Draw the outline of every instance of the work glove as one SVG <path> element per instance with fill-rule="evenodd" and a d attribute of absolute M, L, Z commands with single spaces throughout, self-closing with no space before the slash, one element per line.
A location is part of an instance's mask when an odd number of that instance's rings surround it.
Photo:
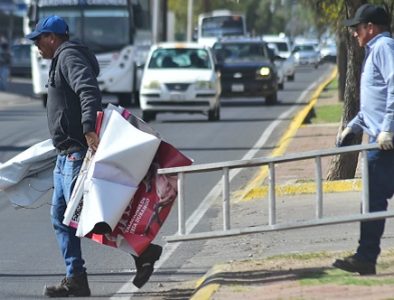
<path fill-rule="evenodd" d="M 350 127 L 346 127 L 337 137 L 336 144 L 337 147 L 349 146 L 351 143 L 351 142 L 355 136 L 355 134 Z"/>
<path fill-rule="evenodd" d="M 377 142 L 379 146 L 380 149 L 385 150 L 389 150 L 394 149 L 393 140 L 394 134 L 391 132 L 384 131 L 380 132 L 377 138 Z"/>

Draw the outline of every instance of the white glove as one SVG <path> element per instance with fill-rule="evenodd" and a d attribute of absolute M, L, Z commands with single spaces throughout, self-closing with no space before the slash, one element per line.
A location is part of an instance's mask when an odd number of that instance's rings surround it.
<path fill-rule="evenodd" d="M 394 134 L 391 132 L 384 131 L 380 132 L 377 138 L 377 141 L 379 145 L 379 148 L 383 150 L 389 150 L 394 149 L 393 140 Z"/>
<path fill-rule="evenodd" d="M 337 147 L 349 146 L 351 141 L 355 135 L 350 127 L 346 127 L 342 132 L 341 134 L 338 134 L 336 142 Z"/>

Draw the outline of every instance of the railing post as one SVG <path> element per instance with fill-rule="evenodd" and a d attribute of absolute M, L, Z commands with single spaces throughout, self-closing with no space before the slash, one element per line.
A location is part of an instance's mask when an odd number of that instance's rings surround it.
<path fill-rule="evenodd" d="M 273 225 L 276 224 L 276 203 L 275 184 L 275 166 L 273 162 L 269 163 L 269 225 Z"/>
<path fill-rule="evenodd" d="M 230 228 L 230 206 L 229 187 L 229 168 L 223 168 L 223 196 L 223 230 L 229 230 Z"/>
<path fill-rule="evenodd" d="M 315 159 L 315 163 L 316 183 L 316 197 L 317 195 L 316 202 L 317 200 L 316 207 L 316 216 L 318 219 L 322 218 L 323 214 L 323 197 L 322 178 L 322 172 L 321 157 L 316 155 Z"/>
<path fill-rule="evenodd" d="M 368 166 L 367 151 L 363 150 L 365 151 L 361 151 L 362 159 L 362 213 L 364 214 L 369 212 L 369 177 Z"/>
<path fill-rule="evenodd" d="M 178 174 L 178 178 L 177 182 L 178 188 L 178 234 L 181 235 L 185 235 L 186 231 L 185 225 L 184 206 L 184 173 L 182 172 Z"/>

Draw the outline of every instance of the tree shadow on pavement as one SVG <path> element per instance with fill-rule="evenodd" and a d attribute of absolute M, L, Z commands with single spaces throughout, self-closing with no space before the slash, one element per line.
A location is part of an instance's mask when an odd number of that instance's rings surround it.
<path fill-rule="evenodd" d="M 282 281 L 296 280 L 303 279 L 314 279 L 322 277 L 326 274 L 326 270 L 331 268 L 302 268 L 300 269 L 278 270 L 273 271 L 271 270 L 248 270 L 237 272 L 222 272 L 216 273 L 209 277 L 201 284 L 199 288 L 210 284 L 231 285 L 250 285 L 270 283 Z"/>

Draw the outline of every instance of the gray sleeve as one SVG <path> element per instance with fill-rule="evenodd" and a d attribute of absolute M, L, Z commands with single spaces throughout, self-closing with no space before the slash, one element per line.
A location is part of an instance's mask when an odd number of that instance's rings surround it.
<path fill-rule="evenodd" d="M 82 118 L 81 120 L 84 133 L 95 131 L 95 127 L 97 111 L 101 110 L 101 92 L 100 92 L 95 74 L 89 60 L 81 53 L 76 49 L 71 49 L 62 53 L 63 57 L 61 66 L 61 70 L 65 79 L 70 87 L 79 98 L 81 106 Z"/>

